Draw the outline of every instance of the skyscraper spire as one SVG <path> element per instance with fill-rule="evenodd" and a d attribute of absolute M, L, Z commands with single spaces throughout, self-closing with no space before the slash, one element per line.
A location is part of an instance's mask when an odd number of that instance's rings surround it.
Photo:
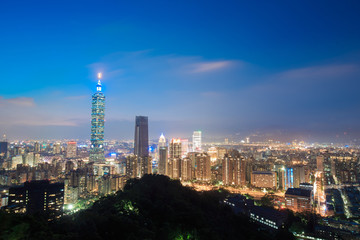
<path fill-rule="evenodd" d="M 163 134 L 162 132 L 161 135 L 159 139 L 159 145 L 158 143 L 159 147 L 165 147 L 166 145 L 166 139 L 164 135 Z"/>
<path fill-rule="evenodd" d="M 97 92 L 101 92 L 102 88 L 101 82 L 102 74 L 103 73 L 98 73 L 98 81 L 97 88 Z"/>

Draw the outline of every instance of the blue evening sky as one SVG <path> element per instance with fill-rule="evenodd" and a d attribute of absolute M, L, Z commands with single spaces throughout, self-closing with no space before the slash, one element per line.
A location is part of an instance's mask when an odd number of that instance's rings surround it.
<path fill-rule="evenodd" d="M 239 138 L 262 136 L 277 139 L 288 139 L 332 141 L 353 141 L 360 137 L 360 1 L 352 1 L 186 1 L 24 1 L 2 0 L 0 4 L 0 63 L 1 75 L 0 100 L 0 133 L 6 133 L 10 139 L 21 138 L 49 139 L 60 138 L 88 139 L 90 134 L 90 119 L 91 95 L 95 90 L 97 72 L 103 72 L 103 82 L 106 98 L 106 123 L 105 138 L 110 139 L 132 139 L 134 130 L 134 121 L 136 114 L 149 116 L 150 137 L 157 138 L 163 131 L 166 137 L 190 137 L 193 130 L 201 129 L 207 139 L 230 137 Z"/>

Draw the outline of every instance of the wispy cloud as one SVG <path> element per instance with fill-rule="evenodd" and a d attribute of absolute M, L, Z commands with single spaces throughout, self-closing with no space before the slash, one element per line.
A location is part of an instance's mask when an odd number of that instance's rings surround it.
<path fill-rule="evenodd" d="M 314 66 L 302 68 L 288 70 L 283 72 L 278 75 L 280 78 L 287 79 L 312 79 L 316 78 L 320 80 L 325 80 L 331 78 L 342 76 L 356 72 L 359 68 L 360 67 L 354 64 L 339 64 L 337 65 L 328 65 Z"/>
<path fill-rule="evenodd" d="M 74 127 L 80 125 L 74 121 L 68 120 L 55 120 L 43 119 L 45 120 L 38 119 L 34 119 L 32 120 L 26 120 L 28 121 L 23 120 L 19 120 L 13 123 L 12 124 L 12 125 L 31 126 L 67 126 Z"/>
<path fill-rule="evenodd" d="M 33 98 L 25 97 L 7 98 L 7 99 L 0 96 L 0 105 L 13 105 L 25 107 L 34 107 L 35 105 L 34 99 Z"/>
<path fill-rule="evenodd" d="M 226 68 L 232 65 L 234 63 L 231 61 L 215 61 L 213 62 L 205 62 L 195 63 L 191 65 L 192 70 L 190 71 L 193 73 L 201 73 L 214 71 Z"/>

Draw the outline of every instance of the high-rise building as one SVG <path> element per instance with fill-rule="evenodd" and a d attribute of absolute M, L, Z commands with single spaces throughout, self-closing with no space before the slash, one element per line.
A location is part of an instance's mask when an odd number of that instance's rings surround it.
<path fill-rule="evenodd" d="M 177 139 L 173 138 L 170 142 L 169 146 L 169 150 L 168 167 L 168 173 L 167 175 L 172 178 L 179 179 L 181 176 L 181 164 L 182 148 L 181 139 Z"/>
<path fill-rule="evenodd" d="M 188 139 L 181 139 L 182 152 L 181 156 L 182 154 L 182 157 L 185 157 L 189 151 L 189 143 Z"/>
<path fill-rule="evenodd" d="M 192 162 L 190 158 L 183 158 L 181 162 L 181 180 L 184 181 L 188 181 L 193 179 Z"/>
<path fill-rule="evenodd" d="M 134 149 L 134 153 L 135 155 L 140 157 L 147 156 L 149 155 L 148 150 L 148 117 L 144 116 L 136 116 L 135 123 L 135 136 Z"/>
<path fill-rule="evenodd" d="M 196 154 L 196 166 L 195 175 L 197 180 L 203 181 L 207 181 L 211 180 L 211 168 L 210 157 L 207 153 Z"/>
<path fill-rule="evenodd" d="M 181 175 L 181 159 L 179 158 L 173 158 L 169 160 L 173 161 L 172 162 L 172 178 L 176 179 L 180 179 Z"/>
<path fill-rule="evenodd" d="M 182 150 L 181 139 L 172 139 L 170 143 L 170 152 L 169 157 L 170 159 L 177 158 L 181 158 L 182 152 Z"/>
<path fill-rule="evenodd" d="M 159 170 L 159 174 L 161 174 L 165 175 L 167 171 L 168 163 L 167 165 L 168 159 L 168 149 L 165 145 L 165 147 L 160 147 L 159 150 L 159 164 L 158 162 Z"/>
<path fill-rule="evenodd" d="M 148 131 L 148 117 L 146 116 L 136 116 L 135 122 L 134 153 L 137 158 L 137 176 L 141 177 L 145 174 L 150 173 L 151 169 L 151 163 L 150 166 L 150 170 L 149 167 L 149 160 L 150 162 L 148 146 L 149 148 Z"/>
<path fill-rule="evenodd" d="M 98 73 L 98 79 L 97 90 L 95 94 L 93 94 L 92 99 L 92 112 L 91 117 L 92 115 L 91 126 L 91 138 L 90 157 L 90 161 L 95 162 L 105 162 L 104 147 L 104 128 L 105 118 L 104 120 L 105 114 L 105 96 L 102 92 L 101 77 L 101 73 Z"/>
<path fill-rule="evenodd" d="M 276 188 L 277 184 L 276 172 L 268 171 L 253 171 L 251 175 L 251 183 L 254 187 L 263 188 Z"/>
<path fill-rule="evenodd" d="M 13 187 L 9 189 L 9 206 L 14 207 L 14 208 L 8 208 L 5 210 L 12 212 L 15 208 L 15 211 L 21 212 L 25 212 L 30 214 L 39 213 L 45 213 L 49 219 L 53 219 L 58 218 L 62 215 L 63 206 L 64 202 L 64 183 L 50 183 L 49 180 L 43 180 L 39 181 L 24 182 L 24 186 Z"/>
<path fill-rule="evenodd" d="M 53 146 L 53 153 L 55 154 L 59 154 L 61 152 L 61 148 L 60 143 L 55 143 Z"/>
<path fill-rule="evenodd" d="M 7 156 L 8 146 L 8 142 L 4 141 L 2 142 L 0 142 L 0 159 L 5 159 Z"/>
<path fill-rule="evenodd" d="M 167 171 L 168 163 L 167 165 L 168 159 L 168 149 L 166 145 L 166 139 L 164 135 L 162 134 L 161 134 L 158 145 L 159 159 L 158 164 L 159 174 L 161 174 L 165 175 Z"/>
<path fill-rule="evenodd" d="M 293 171 L 294 181 L 294 188 L 299 188 L 301 183 L 304 183 L 305 181 L 305 167 L 303 166 L 293 166 L 294 172 Z"/>
<path fill-rule="evenodd" d="M 287 190 L 289 188 L 294 188 L 294 169 L 292 168 L 285 168 L 283 178 L 282 176 L 283 182 L 283 190 Z"/>
<path fill-rule="evenodd" d="M 159 149 L 161 147 L 166 147 L 166 139 L 164 135 L 162 134 L 164 133 L 162 133 L 159 139 L 158 145 Z"/>
<path fill-rule="evenodd" d="M 40 143 L 39 142 L 35 142 L 34 147 L 34 151 L 35 153 L 39 153 L 40 151 Z"/>
<path fill-rule="evenodd" d="M 241 168 L 242 159 L 238 156 L 234 155 L 232 156 L 229 154 L 225 154 L 225 155 L 222 161 L 223 179 L 223 183 L 226 185 L 237 185 L 237 186 L 241 185 L 241 174 L 243 174 L 243 178 L 245 179 L 245 172 L 243 171 L 242 173 Z"/>
<path fill-rule="evenodd" d="M 193 151 L 196 152 L 201 152 L 202 150 L 202 142 L 201 131 L 194 131 L 193 134 L 192 138 L 193 142 Z"/>
<path fill-rule="evenodd" d="M 285 194 L 285 202 L 286 208 L 290 209 L 297 212 L 303 212 L 301 211 L 310 212 L 311 210 L 311 198 L 312 200 L 311 194 L 311 190 L 304 189 L 298 188 L 288 188 Z"/>
<path fill-rule="evenodd" d="M 76 158 L 77 154 L 77 142 L 73 141 L 69 141 L 67 144 L 67 148 L 66 155 L 67 158 Z"/>

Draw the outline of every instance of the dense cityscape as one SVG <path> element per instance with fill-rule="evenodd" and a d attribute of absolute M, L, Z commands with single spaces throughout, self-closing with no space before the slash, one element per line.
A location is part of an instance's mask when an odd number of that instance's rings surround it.
<path fill-rule="evenodd" d="M 293 224 L 289 229 L 296 237 L 306 239 L 325 239 L 330 238 L 349 239 L 360 236 L 360 225 L 359 156 L 360 148 L 356 146 L 311 144 L 295 140 L 289 144 L 273 140 L 266 142 L 252 142 L 250 137 L 246 137 L 240 142 L 233 142 L 226 139 L 222 142 L 206 143 L 202 142 L 203 131 L 195 130 L 189 139 L 173 138 L 167 140 L 162 132 L 158 140 L 149 140 L 148 134 L 149 122 L 147 116 L 136 116 L 134 140 L 124 141 L 104 140 L 105 118 L 105 96 L 102 91 L 101 76 L 99 72 L 96 90 L 92 97 L 91 124 L 91 141 L 83 141 L 75 139 L 46 141 L 32 140 L 6 141 L 6 135 L 0 144 L 2 169 L 0 173 L 1 195 L 1 208 L 10 213 L 45 213 L 49 221 L 68 215 L 87 208 L 100 198 L 121 191 L 129 179 L 142 177 L 147 174 L 167 175 L 170 179 L 180 180 L 182 184 L 198 191 L 225 190 L 230 193 L 222 202 L 230 206 L 235 213 L 245 215 L 253 222 L 266 231 L 275 232 L 285 227 L 288 216 L 287 208 L 297 214 L 313 215 L 318 217 L 313 231 L 305 233 L 305 228 Z"/>
<path fill-rule="evenodd" d="M 1 70 L 0 105 L 0 240 L 110 240 L 114 239 L 137 240 L 351 240 L 360 238 L 360 2 L 356 0 L 253 1 L 231 0 L 164 1 L 160 0 L 114 1 L 110 0 L 14 1 L 2 0 L 0 4 L 0 66 Z"/>

